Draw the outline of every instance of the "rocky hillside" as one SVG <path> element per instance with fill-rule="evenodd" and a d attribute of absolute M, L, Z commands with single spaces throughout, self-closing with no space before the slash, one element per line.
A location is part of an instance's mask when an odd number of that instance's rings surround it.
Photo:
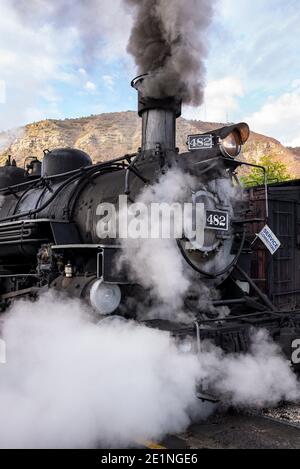
<path fill-rule="evenodd" d="M 293 147 L 288 147 L 288 151 L 289 149 L 300 161 L 300 147 L 296 147 L 292 148 Z"/>
<path fill-rule="evenodd" d="M 89 153 L 95 162 L 103 161 L 136 151 L 140 145 L 141 120 L 134 111 L 104 114 L 77 119 L 55 120 L 47 120 L 27 125 L 26 127 L 9 132 L 0 132 L 0 160 L 2 164 L 8 155 L 12 155 L 21 166 L 27 156 L 35 156 L 42 158 L 43 150 L 69 146 L 81 149 Z M 244 149 L 244 158 L 248 161 L 256 161 L 266 154 L 271 155 L 286 163 L 293 175 L 300 177 L 300 157 L 291 149 L 287 149 L 274 139 L 257 134 L 253 132 L 249 141 Z M 181 151 L 186 150 L 186 138 L 188 134 L 208 131 L 222 126 L 222 124 L 206 123 L 199 121 L 190 121 L 180 118 L 178 122 L 177 137 L 177 144 Z"/>

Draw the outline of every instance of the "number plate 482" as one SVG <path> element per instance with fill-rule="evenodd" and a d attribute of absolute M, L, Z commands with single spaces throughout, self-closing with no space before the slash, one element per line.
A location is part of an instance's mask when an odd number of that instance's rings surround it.
<path fill-rule="evenodd" d="M 191 135 L 189 136 L 188 137 L 188 149 L 191 151 L 196 150 L 209 149 L 213 148 L 213 136 L 211 135 Z"/>
<path fill-rule="evenodd" d="M 206 228 L 222 231 L 228 231 L 229 229 L 229 214 L 225 212 L 207 211 L 206 214 Z"/>

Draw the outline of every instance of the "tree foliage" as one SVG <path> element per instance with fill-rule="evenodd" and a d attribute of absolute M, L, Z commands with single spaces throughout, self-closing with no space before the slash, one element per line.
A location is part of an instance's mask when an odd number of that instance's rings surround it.
<path fill-rule="evenodd" d="M 268 182 L 273 183 L 287 181 L 293 179 L 292 175 L 290 174 L 287 166 L 273 157 L 265 155 L 261 157 L 259 161 L 256 164 L 265 168 L 267 173 Z M 249 187 L 264 184 L 264 174 L 262 170 L 258 168 L 251 168 L 250 172 L 246 175 L 240 178 L 243 185 Z"/>

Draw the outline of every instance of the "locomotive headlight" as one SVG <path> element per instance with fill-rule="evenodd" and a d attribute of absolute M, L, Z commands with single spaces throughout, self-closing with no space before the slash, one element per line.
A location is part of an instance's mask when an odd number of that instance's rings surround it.
<path fill-rule="evenodd" d="M 242 144 L 240 135 L 238 131 L 232 131 L 226 138 L 222 139 L 220 139 L 220 147 L 222 152 L 225 157 L 235 158 L 235 157 L 239 156 L 240 152 L 241 152 Z"/>
<path fill-rule="evenodd" d="M 101 315 L 108 315 L 113 313 L 117 309 L 120 304 L 121 300 L 121 291 L 119 285 L 107 284 L 102 281 L 103 280 L 99 280 L 94 282 L 91 288 L 90 293 L 90 302 L 93 308 Z"/>
<path fill-rule="evenodd" d="M 194 340 L 191 338 L 185 338 L 184 340 L 180 340 L 178 343 L 178 349 L 180 352 L 181 353 L 186 354 L 193 353 L 195 347 L 194 346 Z"/>

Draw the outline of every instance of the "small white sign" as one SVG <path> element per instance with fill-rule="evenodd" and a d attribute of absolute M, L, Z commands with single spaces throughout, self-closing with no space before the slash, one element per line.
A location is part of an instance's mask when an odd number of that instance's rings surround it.
<path fill-rule="evenodd" d="M 258 236 L 268 249 L 273 256 L 282 244 L 272 231 L 268 225 L 266 225 L 258 235 Z"/>

